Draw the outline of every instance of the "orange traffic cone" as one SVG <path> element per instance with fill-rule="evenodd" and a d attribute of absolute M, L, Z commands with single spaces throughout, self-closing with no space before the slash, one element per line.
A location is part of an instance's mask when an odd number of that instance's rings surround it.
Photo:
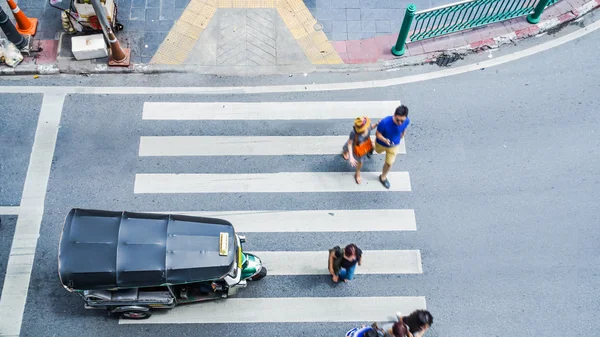
<path fill-rule="evenodd" d="M 14 15 L 15 19 L 17 23 L 16 27 L 18 32 L 24 35 L 28 35 L 33 36 L 36 32 L 38 20 L 35 18 L 29 18 L 24 14 L 13 0 L 7 0 L 8 3 Z"/>

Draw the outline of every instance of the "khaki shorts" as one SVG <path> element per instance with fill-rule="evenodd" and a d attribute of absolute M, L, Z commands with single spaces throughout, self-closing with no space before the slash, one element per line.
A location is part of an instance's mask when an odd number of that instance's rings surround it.
<path fill-rule="evenodd" d="M 399 149 L 399 145 L 397 145 L 393 147 L 387 147 L 383 146 L 376 142 L 375 143 L 375 152 L 379 154 L 385 151 L 386 153 L 385 163 L 391 166 L 394 162 L 396 158 Z"/>

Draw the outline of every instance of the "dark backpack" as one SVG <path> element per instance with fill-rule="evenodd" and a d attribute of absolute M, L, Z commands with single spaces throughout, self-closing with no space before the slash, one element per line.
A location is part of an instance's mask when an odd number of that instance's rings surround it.
<path fill-rule="evenodd" d="M 336 252 L 336 256 L 333 261 L 333 269 L 335 274 L 338 275 L 341 268 L 341 264 L 343 260 L 343 251 L 341 247 L 340 246 L 336 246 L 333 248 L 328 250 L 330 255 L 332 252 Z M 329 258 L 328 256 L 328 260 L 329 262 Z"/>

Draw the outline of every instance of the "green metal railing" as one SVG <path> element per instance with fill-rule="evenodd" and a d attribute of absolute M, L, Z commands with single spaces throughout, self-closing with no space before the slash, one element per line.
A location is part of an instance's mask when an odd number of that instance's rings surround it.
<path fill-rule="evenodd" d="M 422 40 L 469 29 L 526 15 L 530 14 L 527 20 L 532 23 L 537 23 L 544 9 L 559 0 L 541 0 L 536 4 L 536 0 L 468 0 L 416 12 L 416 6 L 411 5 L 407 8 L 397 42 L 391 52 L 400 57 L 404 52 L 404 45 L 407 38 L 412 42 Z"/>

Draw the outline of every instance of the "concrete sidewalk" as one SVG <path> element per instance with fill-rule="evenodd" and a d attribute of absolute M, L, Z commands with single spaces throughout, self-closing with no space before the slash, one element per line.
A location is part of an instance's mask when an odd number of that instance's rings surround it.
<path fill-rule="evenodd" d="M 367 20 L 381 8 L 359 8 L 356 14 L 348 8 L 309 7 L 308 0 L 184 0 L 165 5 L 168 0 L 160 0 L 155 4 L 150 0 L 139 0 L 146 5 L 159 6 L 137 11 L 137 0 L 119 0 L 119 4 L 130 2 L 129 17 L 136 16 L 135 20 L 121 21 L 126 28 L 118 37 L 124 47 L 131 47 L 133 64 L 129 68 L 106 67 L 107 59 L 76 61 L 70 52 L 70 35 L 62 34 L 60 40 L 44 39 L 35 42 L 44 50 L 30 57 L 16 68 L 0 67 L 1 74 L 65 73 L 124 73 L 193 72 L 230 75 L 250 75 L 323 71 L 365 71 L 432 62 L 446 62 L 439 55 L 474 52 L 499 46 L 535 35 L 574 20 L 600 6 L 600 0 L 562 0 L 546 9 L 539 24 L 531 25 L 522 17 L 440 37 L 407 44 L 407 53 L 402 57 L 395 57 L 390 51 L 398 36 L 382 28 L 380 33 L 362 31 L 358 34 L 336 34 L 336 26 L 349 28 L 355 23 L 347 18 L 364 18 L 359 23 L 360 29 L 373 30 Z M 144 27 L 163 27 L 163 32 L 145 32 L 143 38 L 131 30 L 144 12 Z M 333 27 L 328 27 L 328 20 L 317 20 L 341 10 L 345 13 L 346 20 L 333 21 Z M 339 2 L 347 6 L 371 5 L 376 2 L 346 0 Z M 347 37 L 352 36 L 362 38 L 334 41 L 332 37 Z M 119 7 L 119 17 L 126 11 Z M 185 3 L 185 9 L 176 7 Z M 328 2 L 319 0 L 322 5 Z"/>

